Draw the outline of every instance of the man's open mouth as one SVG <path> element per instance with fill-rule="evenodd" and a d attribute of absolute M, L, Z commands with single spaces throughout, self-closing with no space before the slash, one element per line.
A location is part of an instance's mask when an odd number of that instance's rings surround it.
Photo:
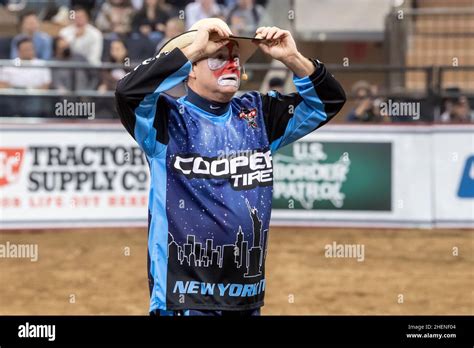
<path fill-rule="evenodd" d="M 217 83 L 221 86 L 231 86 L 238 87 L 239 85 L 239 79 L 237 75 L 238 74 L 226 74 L 219 77 Z"/>

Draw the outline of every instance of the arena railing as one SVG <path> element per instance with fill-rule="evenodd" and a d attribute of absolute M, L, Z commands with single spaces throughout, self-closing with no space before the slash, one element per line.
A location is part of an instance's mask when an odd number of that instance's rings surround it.
<path fill-rule="evenodd" d="M 375 97 L 398 101 L 405 100 L 416 101 L 422 104 L 423 113 L 425 117 L 424 121 L 432 121 L 440 107 L 442 99 L 445 95 L 443 87 L 443 76 L 451 70 L 460 71 L 474 70 L 474 66 L 453 67 L 449 66 L 436 67 L 430 66 L 422 66 L 414 67 L 382 65 L 355 65 L 347 66 L 327 64 L 327 68 L 341 81 L 345 88 L 349 103 L 357 97 L 351 90 L 352 83 L 362 79 L 378 86 L 379 91 Z M 5 88 L 0 90 L 0 117 L 12 116 L 58 118 L 54 111 L 56 103 L 66 100 L 75 101 L 95 102 L 103 110 L 97 113 L 97 118 L 116 118 L 114 102 L 114 91 L 101 92 L 91 89 L 72 89 L 68 91 L 50 89 L 46 90 Z M 121 64 L 105 63 L 98 65 L 93 65 L 86 62 L 74 62 L 46 61 L 39 65 L 25 61 L 15 60 L 0 60 L 0 69 L 7 66 L 58 69 L 66 69 L 71 71 L 72 86 L 77 85 L 74 81 L 77 71 L 85 71 L 97 76 L 100 71 L 126 68 L 133 69 L 137 63 L 126 66 Z M 287 70 L 283 67 L 274 67 L 268 64 L 260 63 L 249 63 L 245 66 L 248 73 L 260 73 L 270 71 Z M 420 73 L 422 88 L 416 89 L 405 88 L 404 76 L 408 73 Z M 472 97 L 468 90 L 467 96 Z"/>

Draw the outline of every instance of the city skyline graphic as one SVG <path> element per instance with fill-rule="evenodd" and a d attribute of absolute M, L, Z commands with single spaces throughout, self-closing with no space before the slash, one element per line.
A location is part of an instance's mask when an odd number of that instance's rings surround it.
<path fill-rule="evenodd" d="M 245 278 L 257 277 L 262 275 L 262 268 L 266 255 L 267 234 L 268 230 L 262 231 L 262 221 L 258 215 L 258 211 L 255 207 L 251 207 L 247 199 L 245 199 L 251 220 L 252 218 L 253 237 L 251 241 L 246 240 L 240 224 L 237 230 L 235 243 L 215 246 L 213 239 L 207 238 L 204 244 L 200 242 L 196 241 L 196 237 L 193 233 L 186 236 L 186 243 L 179 245 L 175 240 L 171 232 L 169 232 L 168 257 L 169 262 L 178 264 L 182 267 L 201 268 L 208 270 L 220 271 L 224 268 L 226 272 L 233 272 L 234 275 L 239 275 Z M 252 241 L 252 245 L 248 244 Z"/>

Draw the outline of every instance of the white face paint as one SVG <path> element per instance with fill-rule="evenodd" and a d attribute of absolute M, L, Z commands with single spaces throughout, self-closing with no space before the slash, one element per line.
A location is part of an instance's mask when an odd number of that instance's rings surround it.
<path fill-rule="evenodd" d="M 227 57 L 222 54 L 217 57 L 209 57 L 207 60 L 209 69 L 214 71 L 217 70 L 221 69 L 230 61 Z M 235 65 L 238 67 L 240 66 L 240 62 L 238 57 L 235 57 L 234 60 Z"/>
<path fill-rule="evenodd" d="M 237 75 L 238 74 L 224 74 L 217 79 L 217 84 L 221 86 L 228 86 L 239 87 L 240 80 L 239 79 Z"/>
<path fill-rule="evenodd" d="M 240 70 L 240 60 L 238 54 L 238 48 L 234 53 L 234 44 L 230 44 L 216 53 L 213 57 L 207 57 L 207 63 L 209 68 L 217 79 L 217 84 L 220 86 L 225 86 L 232 87 L 238 89 L 240 84 L 240 73 L 235 72 Z"/>

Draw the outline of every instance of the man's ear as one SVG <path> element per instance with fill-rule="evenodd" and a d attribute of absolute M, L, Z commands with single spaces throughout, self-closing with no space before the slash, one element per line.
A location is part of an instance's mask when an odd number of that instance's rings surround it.
<path fill-rule="evenodd" d="M 192 69 L 188 76 L 188 81 L 191 77 L 191 79 L 196 79 L 196 74 L 194 70 L 196 66 L 196 63 L 193 63 L 192 65 Z"/>

